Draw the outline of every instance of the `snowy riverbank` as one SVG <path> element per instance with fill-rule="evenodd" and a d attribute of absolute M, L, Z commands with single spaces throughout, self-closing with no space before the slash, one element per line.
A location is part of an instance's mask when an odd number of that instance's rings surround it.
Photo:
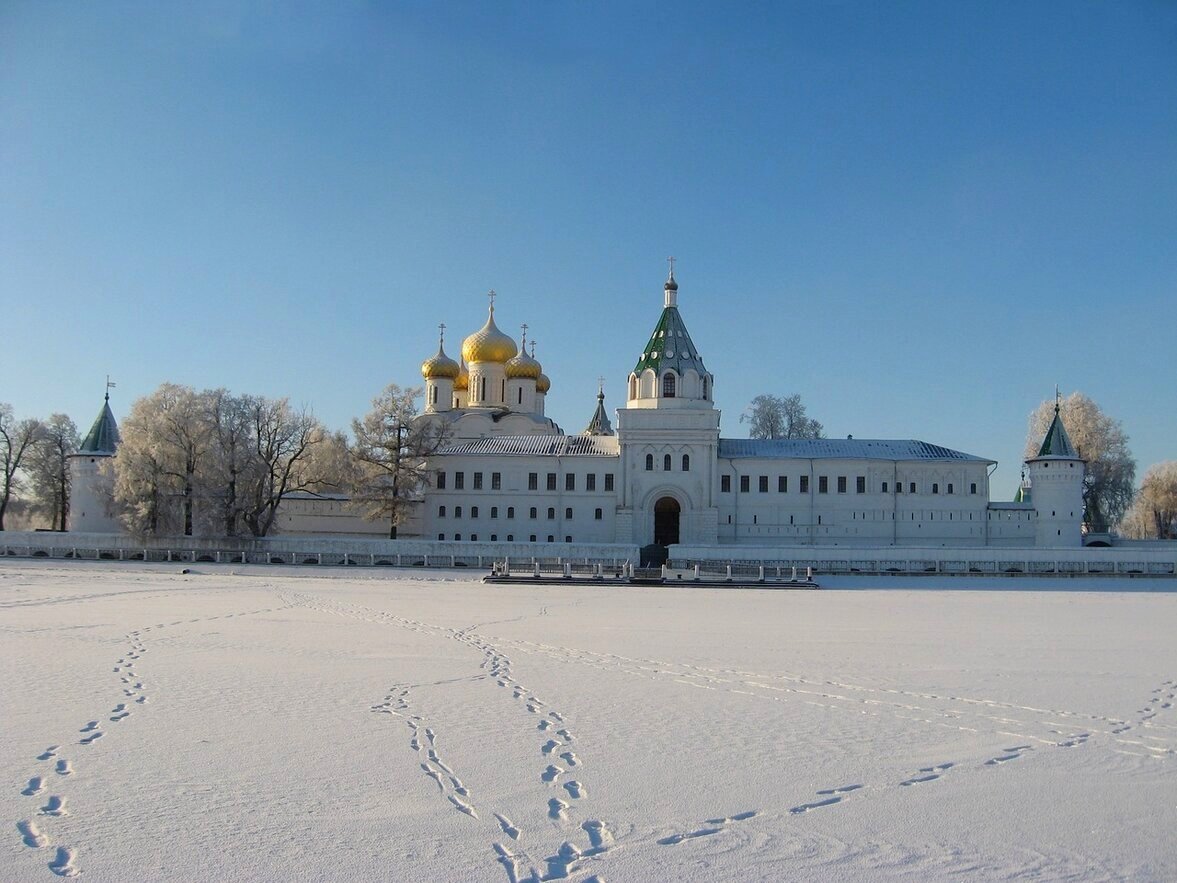
<path fill-rule="evenodd" d="M 963 578 L 935 583 L 932 578 L 828 577 L 819 593 L 599 586 L 483 586 L 467 574 L 196 565 L 188 575 L 172 564 L 0 561 L 0 625 L 6 711 L 0 718 L 0 762 L 8 785 L 0 801 L 11 831 L 1 860 L 4 880 L 46 880 L 75 871 L 92 880 L 522 880 L 532 876 L 634 880 L 866 879 L 1035 876 L 1039 879 L 1171 879 L 1177 876 L 1177 805 L 1177 599 L 1168 580 Z"/>

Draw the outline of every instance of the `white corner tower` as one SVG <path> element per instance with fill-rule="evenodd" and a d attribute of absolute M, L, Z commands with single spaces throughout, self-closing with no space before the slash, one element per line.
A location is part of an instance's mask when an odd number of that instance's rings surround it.
<path fill-rule="evenodd" d="M 1026 461 L 1031 491 L 1031 501 L 1035 509 L 1036 545 L 1040 547 L 1074 547 L 1082 544 L 1084 463 L 1068 437 L 1060 413 L 1060 406 L 1056 395 L 1055 413 L 1037 455 Z"/>
<path fill-rule="evenodd" d="M 69 532 L 100 533 L 119 533 L 121 528 L 113 512 L 113 475 L 102 467 L 112 461 L 120 440 L 117 424 L 110 408 L 108 391 L 101 411 L 76 453 L 69 457 L 71 489 L 68 528 Z"/>

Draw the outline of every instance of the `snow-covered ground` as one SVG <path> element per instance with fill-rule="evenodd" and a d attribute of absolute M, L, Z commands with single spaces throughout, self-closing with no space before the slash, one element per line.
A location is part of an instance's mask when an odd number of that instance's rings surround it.
<path fill-rule="evenodd" d="M 1036 591 L 1047 584 L 998 582 L 1005 590 L 934 591 L 929 580 L 884 589 L 768 591 L 563 586 L 487 587 L 464 574 L 198 566 L 187 576 L 174 566 L 11 561 L 0 562 L 2 809 L 8 821 L 0 878 L 19 882 L 77 873 L 90 880 L 525 880 L 801 880 L 921 878 L 1177 880 L 1177 593 L 1154 592 Z"/>

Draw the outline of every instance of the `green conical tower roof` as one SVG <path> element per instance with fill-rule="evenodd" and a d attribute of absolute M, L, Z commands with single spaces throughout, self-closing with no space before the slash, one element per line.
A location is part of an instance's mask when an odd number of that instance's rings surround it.
<path fill-rule="evenodd" d="M 707 371 L 688 333 L 676 303 L 678 286 L 672 270 L 665 285 L 665 304 L 664 309 L 643 353 L 632 372 L 639 375 L 648 368 L 658 373 L 663 369 L 670 368 L 682 375 L 691 367 L 702 376 L 707 376 Z"/>
<path fill-rule="evenodd" d="M 103 408 L 79 448 L 79 453 L 96 454 L 114 454 L 120 438 L 116 421 L 109 405 L 109 394 L 106 394 Z"/>
<path fill-rule="evenodd" d="M 584 433 L 588 435 L 597 435 L 612 436 L 614 433 L 606 410 L 604 404 L 604 394 L 603 389 L 599 389 L 597 397 L 597 406 L 593 416 Z"/>
<path fill-rule="evenodd" d="M 1078 459 L 1079 457 L 1067 434 L 1061 417 L 1058 403 L 1056 402 L 1054 416 L 1037 455 L 1039 457 L 1058 457 Z"/>

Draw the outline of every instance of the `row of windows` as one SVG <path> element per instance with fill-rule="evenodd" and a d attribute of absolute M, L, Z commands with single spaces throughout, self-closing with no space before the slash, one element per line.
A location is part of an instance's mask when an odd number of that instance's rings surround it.
<path fill-rule="evenodd" d="M 453 518 L 463 518 L 463 507 L 459 505 L 453 507 Z M 471 506 L 469 514 L 470 519 L 478 519 L 480 510 L 478 506 Z M 574 517 L 574 511 L 571 506 L 564 509 L 564 518 L 571 521 Z M 439 518 L 447 518 L 447 506 L 439 505 L 437 514 Z M 499 506 L 491 506 L 489 518 L 494 519 L 499 518 Z M 538 519 L 538 507 L 530 507 L 528 517 L 533 520 Z M 556 509 L 552 507 L 547 507 L 547 520 L 554 520 L 556 516 Z M 515 507 L 506 507 L 506 519 L 515 519 Z M 597 507 L 594 511 L 594 520 L 603 520 L 603 509 Z"/>
<path fill-rule="evenodd" d="M 455 541 L 462 541 L 463 537 L 461 533 L 455 533 L 452 538 Z M 470 534 L 468 540 L 472 542 L 478 541 L 478 534 Z M 439 533 L 436 538 L 440 541 L 446 541 L 446 533 Z M 490 542 L 498 542 L 498 534 L 491 534 L 489 538 Z M 551 543 L 556 541 L 554 535 L 548 535 L 546 542 Z M 510 542 L 514 542 L 514 535 L 508 534 L 504 540 Z M 537 535 L 530 535 L 529 542 L 534 543 L 538 541 Z M 574 542 L 572 536 L 565 536 L 564 543 L 570 543 Z"/>
<path fill-rule="evenodd" d="M 777 492 L 786 494 L 789 490 L 789 476 L 777 476 Z M 748 493 L 751 489 L 751 476 L 741 474 L 739 485 L 740 493 Z M 758 491 L 765 494 L 769 491 L 770 476 L 760 475 L 758 479 Z M 810 493 L 810 477 L 802 474 L 799 478 L 799 493 Z M 818 476 L 818 493 L 825 494 L 829 492 L 829 476 Z M 838 493 L 848 493 L 848 480 L 846 476 L 837 476 L 836 487 Z M 867 493 L 865 476 L 856 476 L 855 481 L 855 492 L 859 494 Z M 731 492 L 731 475 L 721 475 L 721 492 Z M 932 482 L 930 493 L 941 494 L 940 482 Z M 881 484 L 881 493 L 890 493 L 890 483 L 884 480 Z M 950 495 L 955 493 L 955 484 L 946 482 L 946 493 Z M 917 494 L 917 482 L 909 482 L 908 493 Z M 904 492 L 903 482 L 895 482 L 895 493 L 900 494 Z M 971 482 L 969 493 L 975 495 L 977 491 L 977 483 Z"/>
<path fill-rule="evenodd" d="M 655 462 L 653 454 L 647 454 L 645 458 L 645 471 L 654 471 L 654 464 Z M 663 471 L 672 471 L 672 457 L 669 453 L 663 456 Z M 684 472 L 690 470 L 690 458 L 688 454 L 683 454 L 681 460 L 681 468 Z"/>
<path fill-rule="evenodd" d="M 584 477 L 584 490 L 590 492 L 597 491 L 597 473 L 586 473 Z M 466 472 L 457 471 L 453 474 L 453 490 L 462 490 L 466 488 Z M 484 472 L 472 472 L 472 490 L 484 490 Z M 502 474 L 498 472 L 490 472 L 490 490 L 502 490 Z M 436 489 L 447 490 L 447 473 L 443 470 L 438 470 L 435 477 Z M 564 491 L 576 491 L 576 473 L 567 473 L 564 477 Z M 557 491 L 558 473 L 546 473 L 546 490 Z M 528 490 L 539 490 L 539 473 L 531 472 L 528 476 Z M 614 492 L 614 474 L 607 472 L 604 476 L 604 492 Z"/>
<path fill-rule="evenodd" d="M 851 521 L 875 521 L 898 520 L 895 511 L 883 511 L 877 510 L 871 513 L 855 511 L 851 512 Z M 939 520 L 943 521 L 964 520 L 965 513 L 955 513 L 948 511 L 946 519 L 944 511 L 940 513 Z M 922 512 L 920 520 L 934 521 L 937 517 L 935 512 Z M 753 526 L 759 524 L 758 515 L 753 513 L 752 521 Z M 795 525 L 795 515 L 789 515 L 788 525 Z M 817 514 L 817 525 L 823 525 L 823 515 Z M 969 522 L 974 520 L 973 512 L 967 513 Z M 909 520 L 916 521 L 916 513 L 912 512 Z M 727 523 L 732 524 L 732 516 L 730 513 L 727 517 Z M 769 520 L 768 525 L 777 523 Z M 958 520 L 955 515 L 961 515 Z M 844 512 L 841 517 L 844 521 Z"/>

